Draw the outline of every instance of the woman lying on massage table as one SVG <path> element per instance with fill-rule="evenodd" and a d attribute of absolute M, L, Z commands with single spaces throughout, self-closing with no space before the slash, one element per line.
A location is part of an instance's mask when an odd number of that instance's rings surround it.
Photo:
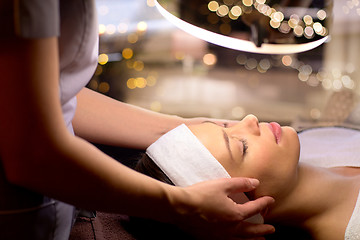
<path fill-rule="evenodd" d="M 187 127 L 182 124 L 161 137 L 147 149 L 147 154 L 138 163 L 137 170 L 164 181 L 181 186 L 185 186 L 198 182 L 214 178 L 230 177 L 252 177 L 260 180 L 260 186 L 255 190 L 245 194 L 250 199 L 255 199 L 262 196 L 272 196 L 276 202 L 262 216 L 265 222 L 300 228 L 307 232 L 314 239 L 324 240 L 359 239 L 360 233 L 360 203 L 358 199 L 360 184 L 360 131 L 336 127 L 319 128 L 306 130 L 298 134 L 292 127 L 281 127 L 276 123 L 258 123 L 256 116 L 249 115 L 233 127 L 221 126 L 211 122 L 205 122 L 201 124 Z"/>

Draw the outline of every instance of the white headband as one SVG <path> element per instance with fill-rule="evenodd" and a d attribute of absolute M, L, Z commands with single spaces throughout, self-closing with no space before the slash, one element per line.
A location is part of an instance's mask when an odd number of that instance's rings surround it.
<path fill-rule="evenodd" d="M 179 126 L 168 132 L 147 148 L 146 153 L 176 186 L 185 187 L 203 181 L 221 178 L 230 178 L 230 176 L 223 167 L 197 138 L 185 124 Z"/>
<path fill-rule="evenodd" d="M 225 169 L 215 158 L 209 151 L 197 138 L 185 124 L 182 124 L 162 136 L 155 142 L 147 148 L 146 153 L 176 186 L 184 187 L 204 181 L 222 178 L 229 178 L 231 177 Z M 244 203 L 250 200 L 243 192 L 230 197 L 237 203 Z M 263 219 L 259 214 L 247 220 L 257 223 L 262 223 Z"/>

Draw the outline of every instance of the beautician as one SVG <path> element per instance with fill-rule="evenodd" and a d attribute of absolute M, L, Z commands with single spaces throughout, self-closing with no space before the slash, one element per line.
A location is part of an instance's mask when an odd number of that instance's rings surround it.
<path fill-rule="evenodd" d="M 174 223 L 194 235 L 206 238 L 245 238 L 254 239 L 274 231 L 273 226 L 248 224 L 243 220 L 264 210 L 274 200 L 267 196 L 245 204 L 236 204 L 227 196 L 231 193 L 254 190 L 259 184 L 258 180 L 242 179 L 223 179 L 206 182 L 184 188 L 169 186 L 131 170 L 100 151 L 88 142 L 133 148 L 144 149 L 163 134 L 181 123 L 190 124 L 201 122 L 202 118 L 187 119 L 152 112 L 114 100 L 85 88 L 96 67 L 97 61 L 98 36 L 94 2 L 89 0 L 68 1 L 50 0 L 18 0 L 10 1 L 0 0 L 0 74 L 0 203 L 0 239 L 68 239 L 75 216 L 75 206 L 87 209 L 120 213 Z"/>

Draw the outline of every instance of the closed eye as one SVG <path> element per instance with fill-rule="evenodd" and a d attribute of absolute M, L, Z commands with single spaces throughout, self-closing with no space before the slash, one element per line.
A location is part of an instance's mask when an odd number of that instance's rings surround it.
<path fill-rule="evenodd" d="M 240 139 L 241 143 L 242 141 L 243 147 L 243 155 L 244 157 L 247 152 L 248 148 L 248 144 L 246 139 Z"/>

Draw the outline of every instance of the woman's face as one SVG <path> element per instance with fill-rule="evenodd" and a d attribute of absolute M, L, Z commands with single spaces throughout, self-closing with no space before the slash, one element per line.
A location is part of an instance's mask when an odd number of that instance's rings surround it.
<path fill-rule="evenodd" d="M 215 123 L 209 122 L 205 122 L 201 124 L 188 126 L 190 129 L 224 167 L 232 177 L 251 177 L 259 179 L 261 183 L 259 187 L 252 193 L 254 198 L 266 195 L 277 198 L 291 190 L 296 182 L 300 146 L 297 134 L 293 128 L 289 127 L 281 127 L 276 123 L 259 123 L 256 117 L 252 115 L 248 115 L 236 125 L 229 127 L 220 126 Z"/>

